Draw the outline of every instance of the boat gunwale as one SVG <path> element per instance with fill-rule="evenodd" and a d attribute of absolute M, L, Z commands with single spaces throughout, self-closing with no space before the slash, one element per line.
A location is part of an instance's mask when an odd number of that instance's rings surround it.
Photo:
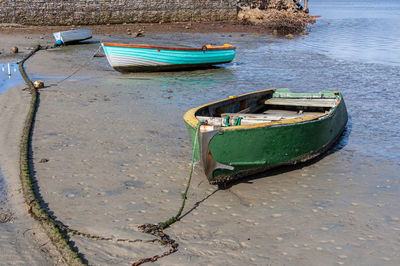
<path fill-rule="evenodd" d="M 101 44 L 105 46 L 113 47 L 134 48 L 154 49 L 165 50 L 186 51 L 213 51 L 232 50 L 236 51 L 236 47 L 231 45 L 232 46 L 220 47 L 215 47 L 207 48 L 205 45 L 200 48 L 194 48 L 176 47 L 156 46 L 141 44 L 132 44 L 112 43 L 100 41 Z"/>
<path fill-rule="evenodd" d="M 273 126 L 287 126 L 301 123 L 314 121 L 318 119 L 326 119 L 332 116 L 335 112 L 337 108 L 342 101 L 342 97 L 341 94 L 338 94 L 338 100 L 334 106 L 332 106 L 332 111 L 327 114 L 322 114 L 306 116 L 302 117 L 283 120 L 252 124 L 246 125 L 240 125 L 232 127 L 220 127 L 220 131 L 239 130 L 243 130 L 261 128 Z M 187 124 L 193 128 L 197 128 L 197 126 L 200 120 L 195 116 L 196 112 L 202 108 L 232 99 L 231 98 L 227 98 L 222 100 L 221 100 L 199 106 L 191 109 L 185 113 L 184 118 Z M 248 96 L 254 94 L 270 91 L 275 91 L 277 90 L 274 88 L 253 92 L 241 95 L 234 97 L 236 98 Z"/>

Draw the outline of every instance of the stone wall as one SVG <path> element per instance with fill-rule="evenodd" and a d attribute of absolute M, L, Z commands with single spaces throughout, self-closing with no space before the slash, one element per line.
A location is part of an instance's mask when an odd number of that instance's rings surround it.
<path fill-rule="evenodd" d="M 14 23 L 40 25 L 103 24 L 113 23 L 154 22 L 195 21 L 228 21 L 235 20 L 237 16 L 237 0 L 0 0 L 0 23 Z"/>
<path fill-rule="evenodd" d="M 293 2 L 293 0 L 0 0 L 0 23 L 15 23 L 37 25 L 67 25 L 78 24 L 83 25 L 117 23 L 151 22 L 155 23 L 159 22 L 210 21 L 229 21 L 236 20 L 238 11 L 240 6 L 256 7 L 262 9 L 266 9 L 271 3 L 288 2 Z"/>
<path fill-rule="evenodd" d="M 257 8 L 261 10 L 265 10 L 269 8 L 278 9 L 278 10 L 282 9 L 286 9 L 292 7 L 296 6 L 295 5 L 293 0 L 237 0 L 237 4 L 239 8 L 242 7 Z"/>

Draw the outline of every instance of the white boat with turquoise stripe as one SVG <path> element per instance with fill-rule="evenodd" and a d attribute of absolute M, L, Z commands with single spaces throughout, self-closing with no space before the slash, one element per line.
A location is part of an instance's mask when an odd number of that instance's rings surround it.
<path fill-rule="evenodd" d="M 230 63 L 234 59 L 236 52 L 236 47 L 229 44 L 225 44 L 220 46 L 205 45 L 199 48 L 168 47 L 144 45 L 126 44 L 102 42 L 101 43 L 108 61 L 113 68 L 118 71 L 123 72 L 161 71 L 176 70 L 199 68 L 206 68 L 218 64 Z"/>

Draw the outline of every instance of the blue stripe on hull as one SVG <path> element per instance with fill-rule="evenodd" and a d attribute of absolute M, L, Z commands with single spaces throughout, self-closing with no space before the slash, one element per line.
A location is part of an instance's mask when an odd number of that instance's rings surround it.
<path fill-rule="evenodd" d="M 104 51 L 106 55 L 110 54 L 118 56 L 138 58 L 146 60 L 150 60 L 157 61 L 169 64 L 181 64 L 185 65 L 194 64 L 213 64 L 224 63 L 232 61 L 235 56 L 236 51 L 231 49 L 223 50 L 216 50 L 196 51 L 174 50 L 169 50 L 141 48 L 124 47 L 106 46 L 102 44 Z"/>

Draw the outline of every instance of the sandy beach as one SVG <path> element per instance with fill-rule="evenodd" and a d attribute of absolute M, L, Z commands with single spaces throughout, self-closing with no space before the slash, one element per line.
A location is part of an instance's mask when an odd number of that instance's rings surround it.
<path fill-rule="evenodd" d="M 234 64 L 226 68 L 181 72 L 122 74 L 113 70 L 104 57 L 93 57 L 101 40 L 113 40 L 130 41 L 125 28 L 117 31 L 96 29 L 94 38 L 84 44 L 39 51 L 25 65 L 29 74 L 45 81 L 45 88 L 41 89 L 32 142 L 33 162 L 39 195 L 49 213 L 58 221 L 78 231 L 115 239 L 110 241 L 93 240 L 72 235 L 71 240 L 74 247 L 89 265 L 130 265 L 138 259 L 162 253 L 168 249 L 156 243 L 146 242 L 155 238 L 137 230 L 138 225 L 164 221 L 177 213 L 189 174 L 192 146 L 183 121 L 183 114 L 190 108 L 219 99 L 225 98 L 235 91 L 245 92 L 254 90 L 266 82 L 237 74 L 235 68 L 248 64 L 246 56 L 239 54 Z M 377 163 L 377 158 L 357 153 L 347 146 L 351 128 L 349 128 L 335 150 L 312 162 L 293 168 L 280 168 L 241 181 L 222 191 L 208 183 L 201 168 L 196 164 L 183 218 L 165 232 L 179 244 L 178 252 L 158 260 L 155 265 L 396 265 L 400 263 L 400 207 L 398 203 L 399 165 L 393 159 Z M 0 96 L 0 168 L 8 187 L 8 204 L 13 214 L 13 223 L 0 224 L 0 262 L 7 264 L 57 265 L 62 264 L 60 257 L 34 220 L 27 214 L 20 189 L 18 161 L 20 136 L 28 107 L 29 95 L 22 84 L 8 90 Z M 256 41 L 266 43 L 264 35 L 257 32 L 238 31 L 206 33 L 182 33 L 175 28 L 168 33 L 146 30 L 144 38 L 136 39 L 142 43 L 153 43 L 156 39 L 168 45 L 182 39 L 190 44 L 214 39 L 240 45 L 242 50 L 256 50 Z M 35 44 L 47 45 L 52 43 L 51 31 L 23 31 L 16 29 L 14 34 L 5 28 L 0 34 L 0 51 L 5 55 L 11 46 L 17 45 L 25 53 Z M 117 239 L 138 240 L 134 243 L 118 242 Z M 251 68 L 248 73 L 258 73 L 261 68 Z M 229 87 L 233 79 L 239 81 L 236 86 Z M 349 100 L 350 114 L 355 108 Z M 271 44 L 277 41 L 267 38 Z M 243 84 L 255 86 L 249 89 Z"/>
<path fill-rule="evenodd" d="M 0 149 L 1 173 L 6 182 L 7 189 L 7 193 L 6 197 L 8 200 L 5 204 L 1 204 L 1 211 L 11 215 L 11 220 L 6 223 L 0 223 L 0 230 L 1 234 L 0 243 L 0 264 L 5 265 L 54 265 L 61 261 L 58 253 L 51 244 L 47 236 L 42 230 L 39 224 L 30 217 L 25 207 L 25 204 L 21 190 L 21 186 L 19 178 L 19 143 L 24 121 L 29 105 L 30 98 L 29 93 L 22 91 L 25 85 L 21 85 L 8 90 L 0 96 L 0 122 L 2 130 L 0 132 Z"/>

